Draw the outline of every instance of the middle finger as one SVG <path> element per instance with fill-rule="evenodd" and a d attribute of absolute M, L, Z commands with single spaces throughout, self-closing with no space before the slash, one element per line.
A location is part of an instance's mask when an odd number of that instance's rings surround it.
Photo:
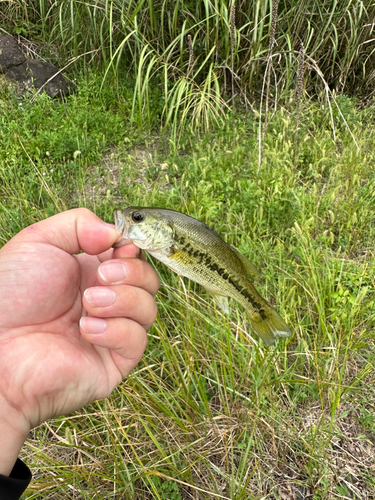
<path fill-rule="evenodd" d="M 145 329 L 149 328 L 155 319 L 157 311 L 156 303 L 152 295 L 145 290 L 134 286 L 126 285 L 117 285 L 115 286 L 106 286 L 92 287 L 85 290 L 83 298 L 83 303 L 84 307 L 89 314 L 96 317 L 106 318 L 115 317 L 122 317 L 131 319 L 142 325 Z"/>

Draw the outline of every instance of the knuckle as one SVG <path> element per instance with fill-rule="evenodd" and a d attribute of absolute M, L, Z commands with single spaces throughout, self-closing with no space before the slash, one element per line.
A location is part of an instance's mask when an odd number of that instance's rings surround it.
<path fill-rule="evenodd" d="M 129 273 L 131 276 L 132 281 L 136 281 L 137 283 L 141 283 L 143 288 L 150 291 L 154 294 L 158 291 L 160 284 L 159 276 L 151 265 L 147 262 L 143 261 L 139 259 L 135 259 L 130 262 L 126 263 L 129 267 Z"/>
<path fill-rule="evenodd" d="M 81 216 L 86 217 L 90 215 L 95 215 L 89 209 L 82 207 L 78 208 L 72 209 L 72 212 L 74 212 L 79 216 Z"/>

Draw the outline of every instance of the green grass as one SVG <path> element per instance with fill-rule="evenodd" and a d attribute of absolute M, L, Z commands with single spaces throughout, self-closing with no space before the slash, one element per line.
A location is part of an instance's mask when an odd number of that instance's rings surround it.
<path fill-rule="evenodd" d="M 69 207 L 86 206 L 105 219 L 112 222 L 112 210 L 132 204 L 167 207 L 188 213 L 212 226 L 262 271 L 255 284 L 293 328 L 293 336 L 269 349 L 252 336 L 246 315 L 233 303 L 229 318 L 217 309 L 205 291 L 193 283 L 180 279 L 159 263 L 154 263 L 163 282 L 157 298 L 159 315 L 149 334 L 149 346 L 139 366 L 107 399 L 95 403 L 74 414 L 51 420 L 34 431 L 22 451 L 36 478 L 24 496 L 28 499 L 158 499 L 162 500 L 283 498 L 288 494 L 310 496 L 316 500 L 350 497 L 369 498 L 374 495 L 374 344 L 375 196 L 373 108 L 359 109 L 355 101 L 341 95 L 336 98 L 347 125 L 331 102 L 336 141 L 333 136 L 330 110 L 326 101 L 301 101 L 297 150 L 295 146 L 295 120 L 287 105 L 278 107 L 267 126 L 261 164 L 259 160 L 259 114 L 236 109 L 234 148 L 231 116 L 205 134 L 182 131 L 178 146 L 170 135 L 157 132 L 161 110 L 159 90 L 150 95 L 150 121 L 156 128 L 146 129 L 130 119 L 133 103 L 132 81 L 115 89 L 104 86 L 100 94 L 102 79 L 93 73 L 79 80 L 78 93 L 61 102 L 43 96 L 18 100 L 1 84 L 0 209 L 1 244 L 27 224 Z"/>
<path fill-rule="evenodd" d="M 120 85 L 125 73 L 134 79 L 134 97 L 131 114 L 141 123 L 150 124 L 152 88 L 159 87 L 162 97 L 162 127 L 173 125 L 175 136 L 189 124 L 207 130 L 216 122 L 222 123 L 225 119 L 226 105 L 236 101 L 249 107 L 263 94 L 260 89 L 266 90 L 268 104 L 271 108 L 281 98 L 286 99 L 295 87 L 301 41 L 304 47 L 305 61 L 301 82 L 311 96 L 319 95 L 327 85 L 337 92 L 369 98 L 373 95 L 373 33 L 372 24 L 375 13 L 374 4 L 357 0 L 337 0 L 330 2 L 315 0 L 229 2 L 225 0 L 206 0 L 199 2 L 156 0 L 62 0 L 57 2 L 12 0 L 3 2 L 4 7 L 0 13 L 0 27 L 8 33 L 23 36 L 22 42 L 27 50 L 32 40 L 34 51 L 58 63 L 59 67 L 69 65 L 68 71 L 73 75 L 77 69 L 100 68 L 105 76 L 112 75 Z M 235 17 L 231 17 L 232 5 L 236 7 Z"/>

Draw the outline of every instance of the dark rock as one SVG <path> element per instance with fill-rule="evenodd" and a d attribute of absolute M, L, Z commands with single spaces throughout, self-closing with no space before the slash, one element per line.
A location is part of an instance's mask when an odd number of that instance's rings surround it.
<path fill-rule="evenodd" d="M 31 60 L 10 68 L 5 71 L 5 78 L 15 80 L 20 84 L 24 91 L 30 90 L 34 88 L 38 90 L 42 88 L 50 97 L 54 97 L 63 94 L 65 95 L 71 93 L 73 89 L 71 84 L 67 84 L 57 67 L 48 62 L 36 60 Z M 48 81 L 51 77 L 52 79 Z"/>
<path fill-rule="evenodd" d="M 51 63 L 39 60 L 32 60 L 28 61 L 18 46 L 17 40 L 13 37 L 0 34 L 0 71 L 4 72 L 6 78 L 17 82 L 16 88 L 16 92 L 21 94 L 33 88 L 37 90 L 44 91 L 51 97 L 67 94 L 73 92 L 73 83 L 67 83 L 57 68 Z"/>
<path fill-rule="evenodd" d="M 20 49 L 18 45 L 17 40 L 13 37 L 0 34 L 0 70 L 4 72 L 10 67 L 19 65 L 25 62 L 26 58 Z"/>

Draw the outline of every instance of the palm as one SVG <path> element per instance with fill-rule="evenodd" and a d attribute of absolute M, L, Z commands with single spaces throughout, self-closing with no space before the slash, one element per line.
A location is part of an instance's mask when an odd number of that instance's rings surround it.
<path fill-rule="evenodd" d="M 94 399 L 102 397 L 121 380 L 121 375 L 109 356 L 100 353 L 80 335 L 78 322 L 82 314 L 82 285 L 86 287 L 97 285 L 96 272 L 100 262 L 97 256 L 82 255 L 77 258 L 55 247 L 37 243 L 25 253 L 12 253 L 6 263 L 7 270 L 22 261 L 17 271 L 0 270 L 2 281 L 0 292 L 2 299 L 0 306 L 0 328 L 10 328 L 3 334 L 3 339 L 7 339 L 9 348 L 6 359 L 0 359 L 0 378 L 5 379 L 7 373 L 11 373 L 23 388 L 23 396 L 33 408 L 36 402 L 34 394 L 48 394 L 48 401 L 42 401 L 43 410 L 47 415 L 60 414 L 74 409 Z M 79 397 L 74 393 L 74 404 L 69 395 L 75 380 L 80 380 Z M 30 354 L 26 365 L 17 365 L 17 359 L 22 359 L 25 352 Z M 22 295 L 18 288 L 22 282 Z M 42 414 L 39 419 L 43 420 L 47 416 Z M 19 373 L 13 373 L 16 366 Z M 58 401 L 53 397 L 58 394 Z"/>

